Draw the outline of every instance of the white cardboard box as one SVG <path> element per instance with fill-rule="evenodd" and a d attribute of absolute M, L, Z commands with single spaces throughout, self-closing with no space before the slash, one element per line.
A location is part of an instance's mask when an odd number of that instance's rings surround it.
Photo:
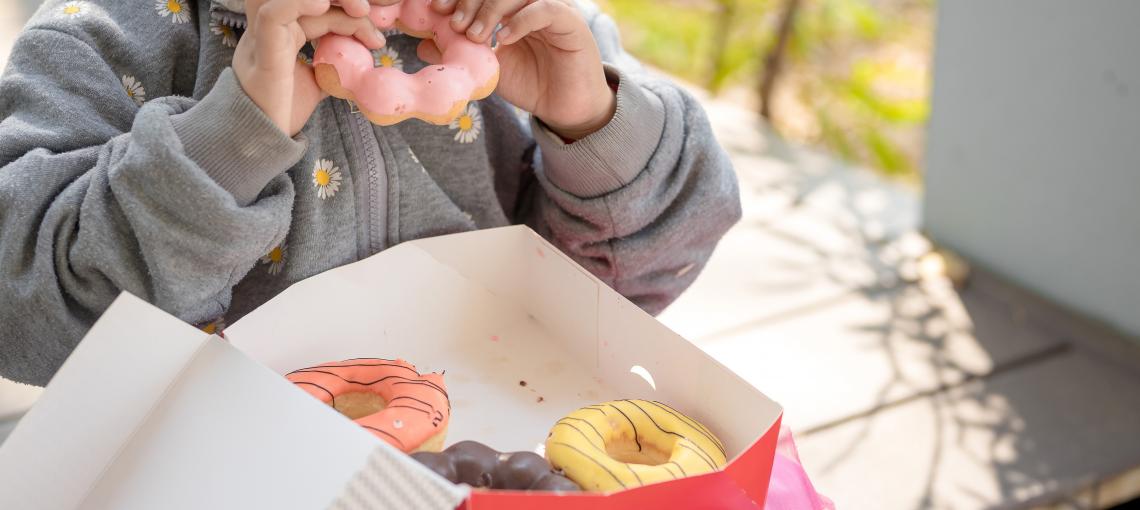
<path fill-rule="evenodd" d="M 121 296 L 95 325 L 0 450 L 0 508 L 324 508 L 331 505 L 404 506 L 384 495 L 406 492 L 413 483 L 416 508 L 454 508 L 466 498 L 468 508 L 514 508 L 484 492 L 451 485 L 286 381 L 280 374 L 324 362 L 359 357 L 399 357 L 415 363 L 422 372 L 444 370 L 453 410 L 446 442 L 473 439 L 503 451 L 536 450 L 556 420 L 582 406 L 626 397 L 665 401 L 708 425 L 721 438 L 733 460 L 710 486 L 734 483 L 761 506 L 781 408 L 746 382 L 613 291 L 529 229 L 510 227 L 408 242 L 370 258 L 300 282 L 224 331 L 227 341 L 202 333 L 130 295 Z M 379 494 L 361 494 L 362 478 Z M 631 491 L 645 495 L 670 482 Z M 585 503 L 596 495 L 565 499 Z"/>

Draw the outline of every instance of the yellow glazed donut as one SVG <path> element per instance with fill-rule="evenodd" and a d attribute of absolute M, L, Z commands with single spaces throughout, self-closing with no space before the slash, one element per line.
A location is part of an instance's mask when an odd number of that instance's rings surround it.
<path fill-rule="evenodd" d="M 660 402 L 640 400 L 619 400 L 581 408 L 557 422 L 551 431 L 545 445 L 545 455 L 552 465 L 586 490 L 605 492 L 635 487 L 715 471 L 728 462 L 723 444 L 703 425 Z"/>

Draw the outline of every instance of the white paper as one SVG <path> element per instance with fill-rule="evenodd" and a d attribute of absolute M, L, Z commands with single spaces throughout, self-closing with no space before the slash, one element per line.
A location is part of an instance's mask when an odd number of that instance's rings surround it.
<path fill-rule="evenodd" d="M 144 423 L 158 400 L 173 384 L 207 339 L 209 335 L 180 322 L 133 296 L 124 295 L 117 299 L 63 365 L 36 404 L 25 416 L 0 449 L 0 509 L 75 509 L 98 482 L 105 471 Z"/>
<path fill-rule="evenodd" d="M 445 381 L 453 405 L 447 443 L 473 439 L 501 450 L 533 450 L 543 443 L 552 424 L 578 407 L 622 398 L 644 398 L 664 401 L 707 423 L 725 442 L 731 457 L 754 443 L 780 415 L 780 406 L 596 279 L 526 227 L 510 227 L 405 243 L 360 262 L 321 275 L 293 287 L 230 327 L 226 334 L 234 346 L 280 373 L 331 361 L 361 357 L 404 358 L 423 371 L 446 371 Z M 640 365 L 653 375 L 657 389 L 629 370 Z M 326 320 L 312 320 L 317 309 Z"/>
<path fill-rule="evenodd" d="M 429 487 L 416 508 L 446 507 L 466 494 L 390 447 L 284 379 L 282 373 L 325 362 L 360 357 L 405 358 L 424 371 L 444 371 L 453 409 L 447 443 L 473 439 L 504 451 L 536 450 L 555 421 L 579 407 L 615 399 L 642 398 L 664 401 L 704 422 L 724 440 L 730 457 L 739 454 L 764 434 L 780 415 L 780 407 L 718 363 L 610 289 L 526 227 L 511 227 L 404 243 L 368 259 L 298 283 L 226 330 L 228 343 L 194 329 L 131 296 L 121 297 L 97 323 L 0 451 L 0 509 L 135 508 L 321 508 L 331 504 L 369 504 L 354 491 Z M 400 482 L 383 471 L 407 475 L 409 483 Z"/>
<path fill-rule="evenodd" d="M 253 361 L 221 339 L 208 336 L 132 296 L 124 295 L 108 310 L 68 360 L 37 403 L 0 450 L 0 509 L 155 509 L 250 508 L 305 509 L 324 508 L 333 503 L 372 454 L 392 448 L 301 391 L 278 374 Z M 442 504 L 416 507 L 451 510 L 466 493 L 398 454 L 424 494 L 433 494 Z"/>
<path fill-rule="evenodd" d="M 217 338 L 207 344 L 173 389 L 163 397 L 145 425 L 109 467 L 95 490 L 85 499 L 82 509 L 173 509 L 234 508 L 314 509 L 327 507 L 379 443 L 364 430 L 324 413 L 324 404 L 305 395 L 297 395 L 290 383 L 256 363 Z"/>
<path fill-rule="evenodd" d="M 605 399 L 613 393 L 595 379 L 593 368 L 567 353 L 566 344 L 548 331 L 519 304 L 491 293 L 482 285 L 432 257 L 414 243 L 404 243 L 367 260 L 325 274 L 291 288 L 229 328 L 226 335 L 233 345 L 281 374 L 329 361 L 363 357 L 403 358 L 417 365 L 421 372 L 446 370 L 445 381 L 453 408 L 447 436 L 449 444 L 466 439 L 477 440 L 500 450 L 533 450 L 542 444 L 550 427 L 567 412 Z M 318 308 L 337 311 L 338 320 L 314 322 L 303 311 Z M 466 247 L 455 252 L 471 254 L 476 247 Z M 527 281 L 518 275 L 512 281 Z M 582 341 L 593 342 L 593 335 Z"/>

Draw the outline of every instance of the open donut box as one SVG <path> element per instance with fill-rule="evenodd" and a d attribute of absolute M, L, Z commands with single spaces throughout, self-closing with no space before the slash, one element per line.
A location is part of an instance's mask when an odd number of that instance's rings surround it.
<path fill-rule="evenodd" d="M 225 339 L 208 335 L 130 295 L 122 295 L 98 320 L 0 450 L 0 508 L 299 508 L 451 508 L 482 509 L 763 508 L 778 435 L 781 408 L 742 379 L 629 302 L 526 227 L 510 227 L 406 242 L 365 260 L 302 281 L 225 330 Z M 470 438 L 502 451 L 537 450 L 555 421 L 580 407 L 610 400 L 641 398 L 665 402 L 707 425 L 724 442 L 731 462 L 720 471 L 608 494 L 490 491 L 452 485 L 289 383 L 280 374 L 324 362 L 359 357 L 404 358 L 423 371 L 444 371 L 453 409 L 446 444 Z"/>

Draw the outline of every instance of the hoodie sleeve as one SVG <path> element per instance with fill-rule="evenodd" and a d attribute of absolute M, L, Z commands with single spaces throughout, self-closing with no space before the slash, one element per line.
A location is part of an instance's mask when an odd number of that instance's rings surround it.
<path fill-rule="evenodd" d="M 538 148 L 533 163 L 538 183 L 520 218 L 608 284 L 650 313 L 659 313 L 696 279 L 720 238 L 741 216 L 738 186 L 730 160 L 715 139 L 703 109 L 693 97 L 669 81 L 649 75 L 622 49 L 614 21 L 588 2 L 579 2 L 602 53 L 607 77 L 616 88 L 617 110 L 609 124 L 585 138 L 568 144 L 532 118 L 531 127 Z"/>
<path fill-rule="evenodd" d="M 200 101 L 176 96 L 180 90 L 193 90 L 194 58 L 198 38 L 194 23 L 175 24 L 136 2 L 68 2 L 48 0 L 18 39 L 0 83 L 0 353 L 0 375 L 20 382 L 45 385 L 92 324 L 121 291 L 128 291 L 193 324 L 211 320 L 227 309 L 233 287 L 256 261 L 284 238 L 289 225 L 294 191 L 284 172 L 301 158 L 306 144 L 279 131 L 247 97 L 229 70 Z M 179 76 L 190 76 L 191 83 L 179 82 Z"/>

